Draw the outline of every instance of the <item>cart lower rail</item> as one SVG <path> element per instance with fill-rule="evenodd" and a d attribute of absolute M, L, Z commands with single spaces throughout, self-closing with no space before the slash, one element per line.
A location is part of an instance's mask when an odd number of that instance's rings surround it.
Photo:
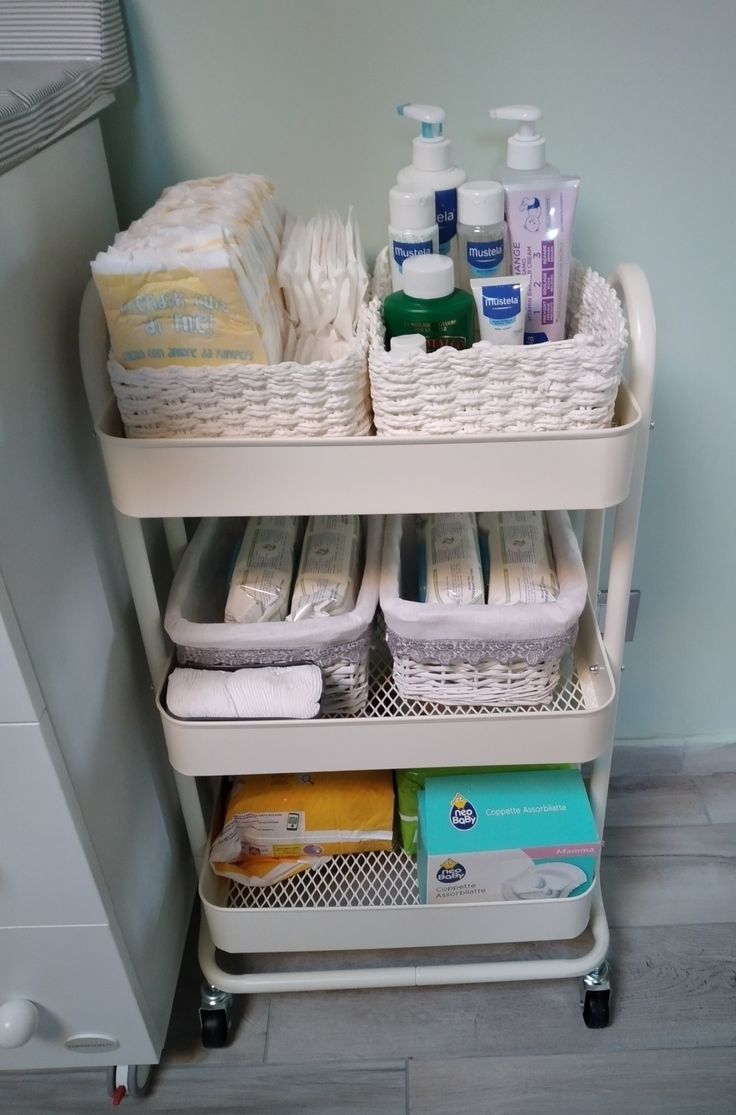
<path fill-rule="evenodd" d="M 422 986 L 557 979 L 585 977 L 604 966 L 609 944 L 609 929 L 598 885 L 595 884 L 590 895 L 590 928 L 592 943 L 587 952 L 571 958 L 530 959 L 407 965 L 394 967 L 334 968 L 330 970 L 253 972 L 233 974 L 219 963 L 206 917 L 201 920 L 199 944 L 199 961 L 203 975 L 210 984 L 224 992 L 232 994 L 257 993 L 269 994 L 294 991 Z M 415 949 L 421 939 L 415 932 L 413 943 Z M 345 949 L 358 947 L 356 941 L 345 945 Z M 436 942 L 427 940 L 421 943 L 428 945 Z M 423 907 L 432 914 L 435 908 Z"/>

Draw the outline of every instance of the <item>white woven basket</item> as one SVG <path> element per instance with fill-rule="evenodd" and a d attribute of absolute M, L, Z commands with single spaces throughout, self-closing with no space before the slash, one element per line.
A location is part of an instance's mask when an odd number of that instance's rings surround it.
<path fill-rule="evenodd" d="M 382 516 L 365 517 L 365 556 L 363 574 L 355 608 L 346 614 L 292 622 L 226 623 L 223 618 L 228 585 L 228 571 L 233 550 L 244 529 L 244 521 L 229 519 L 205 519 L 200 522 L 173 579 L 163 625 L 175 646 L 179 665 L 220 669 L 312 663 L 321 667 L 323 682 L 322 714 L 359 714 L 368 698 L 369 652 L 378 599 L 383 523 Z"/>
<path fill-rule="evenodd" d="M 317 362 L 307 365 L 291 362 L 268 365 L 231 364 L 196 368 L 173 366 L 160 369 L 140 368 L 128 372 L 111 355 L 108 362 L 110 379 L 127 436 L 138 438 L 221 437 L 263 438 L 288 437 L 334 437 L 366 435 L 372 431 L 372 417 L 367 366 L 367 350 L 370 314 L 367 306 L 361 311 L 355 341 L 347 355 L 333 362 Z"/>
<path fill-rule="evenodd" d="M 549 511 L 547 517 L 560 589 L 556 602 L 507 606 L 475 605 L 441 605 L 416 602 L 415 591 L 416 545 L 413 516 L 392 516 L 386 519 L 380 593 L 380 602 L 385 620 L 387 641 L 393 657 L 393 677 L 398 692 L 403 698 L 430 701 L 447 705 L 532 706 L 549 704 L 558 685 L 560 660 L 573 645 L 587 594 L 587 580 L 577 541 L 566 512 Z"/>
<path fill-rule="evenodd" d="M 568 293 L 567 340 L 534 345 L 504 346 L 475 345 L 461 352 L 448 346 L 430 353 L 413 353 L 396 361 L 386 352 L 381 300 L 391 291 L 387 250 L 383 249 L 376 260 L 370 309 L 369 368 L 376 431 L 379 436 L 479 434 L 492 432 L 551 431 L 604 428 L 611 424 L 627 343 L 627 329 L 622 307 L 616 293 L 599 274 L 573 260 Z"/>

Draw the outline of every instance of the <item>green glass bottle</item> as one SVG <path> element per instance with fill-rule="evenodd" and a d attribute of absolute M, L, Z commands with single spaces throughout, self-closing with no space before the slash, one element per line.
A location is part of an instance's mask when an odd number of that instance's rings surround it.
<path fill-rule="evenodd" d="M 386 328 L 386 347 L 390 348 L 391 337 L 413 333 L 422 334 L 426 339 L 428 353 L 446 345 L 462 350 L 473 345 L 475 330 L 475 304 L 472 295 L 454 287 L 454 266 L 451 257 L 437 254 L 411 256 L 403 264 L 404 290 L 386 296 L 383 306 L 383 315 Z"/>

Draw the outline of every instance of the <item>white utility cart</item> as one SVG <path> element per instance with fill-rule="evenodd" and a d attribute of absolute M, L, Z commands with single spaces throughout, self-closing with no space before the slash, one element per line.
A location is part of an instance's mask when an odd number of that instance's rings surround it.
<path fill-rule="evenodd" d="M 609 1021 L 608 928 L 598 880 L 590 892 L 572 899 L 435 906 L 419 904 L 413 861 L 400 852 L 336 858 L 323 870 L 296 876 L 277 887 L 251 891 L 213 875 L 207 864 L 209 819 L 200 792 L 215 778 L 246 773 L 591 762 L 590 793 L 599 831 L 603 832 L 633 562 L 650 425 L 655 363 L 655 323 L 648 282 L 638 265 L 623 264 L 610 277 L 624 304 L 629 328 L 628 375 L 619 390 L 613 427 L 593 431 L 431 438 L 126 440 L 107 377 L 108 333 L 96 293 L 90 284 L 82 307 L 81 349 L 87 392 L 108 475 L 124 555 L 182 807 L 200 877 L 202 913 L 199 958 L 204 980 L 201 1014 L 203 1043 L 225 1045 L 234 993 L 463 983 L 580 977 L 584 1022 L 597 1029 Z M 393 688 L 387 652 L 374 654 L 369 704 L 359 716 L 299 721 L 183 721 L 168 715 L 163 694 L 174 657 L 163 630 L 160 599 L 143 520 L 162 519 L 173 569 L 187 544 L 185 520 L 195 517 L 342 513 L 379 514 L 472 510 L 571 509 L 579 512 L 589 597 L 576 642 L 550 706 L 528 709 L 449 709 L 401 699 Z M 218 960 L 217 950 L 230 954 L 416 948 L 417 962 L 410 965 L 285 972 L 234 974 Z M 421 947 L 570 940 L 590 928 L 591 948 L 577 957 L 532 959 L 422 964 Z M 605 633 L 601 636 L 594 609 L 604 545 L 609 561 Z M 604 534 L 605 512 L 615 508 L 613 528 Z"/>

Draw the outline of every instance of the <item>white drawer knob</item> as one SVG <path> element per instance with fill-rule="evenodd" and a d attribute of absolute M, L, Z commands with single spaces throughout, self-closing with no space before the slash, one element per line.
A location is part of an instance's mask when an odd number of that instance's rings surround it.
<path fill-rule="evenodd" d="M 37 1029 L 39 1018 L 37 1008 L 33 1002 L 23 999 L 6 1001 L 0 1007 L 0 1047 L 11 1048 L 17 1048 L 29 1041 Z"/>

